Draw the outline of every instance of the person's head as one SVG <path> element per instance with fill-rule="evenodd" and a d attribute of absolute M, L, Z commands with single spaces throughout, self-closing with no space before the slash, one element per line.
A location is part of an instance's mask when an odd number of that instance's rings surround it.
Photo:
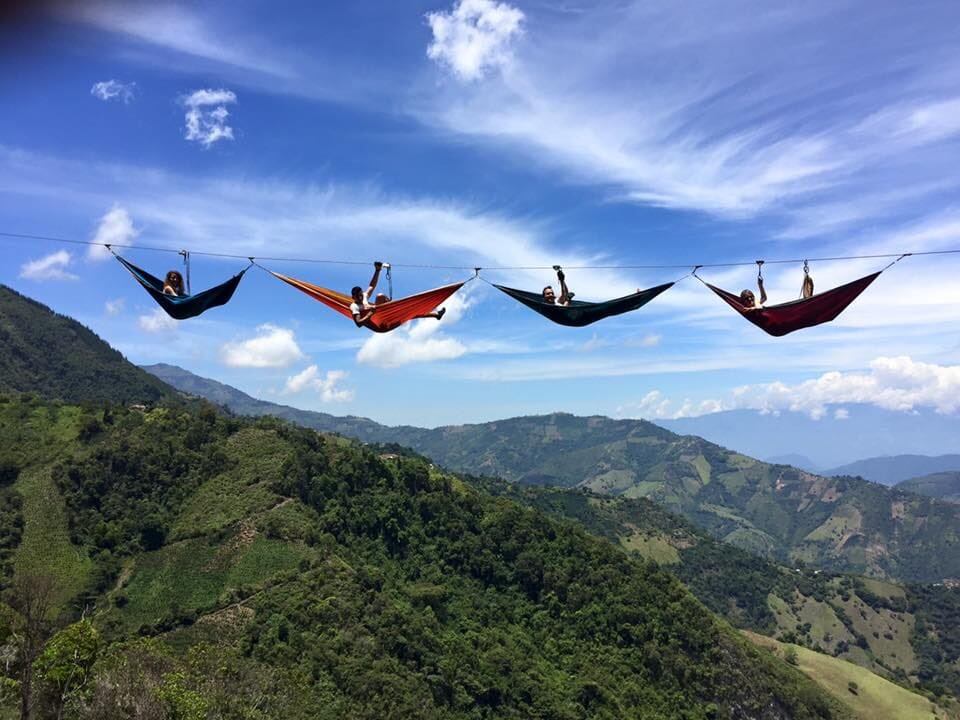
<path fill-rule="evenodd" d="M 556 298 L 552 286 L 549 285 L 544 287 L 542 291 L 542 295 L 545 301 L 549 303 L 554 303 Z"/>
<path fill-rule="evenodd" d="M 354 286 L 351 291 L 351 295 L 354 301 L 360 304 L 363 300 L 363 289 L 359 286 Z"/>
<path fill-rule="evenodd" d="M 166 274 L 165 283 L 179 294 L 183 291 L 183 279 L 181 274 L 178 271 L 172 270 Z"/>
<path fill-rule="evenodd" d="M 741 292 L 740 297 L 740 301 L 742 305 L 749 307 L 755 307 L 755 294 L 750 290 L 746 289 Z"/>

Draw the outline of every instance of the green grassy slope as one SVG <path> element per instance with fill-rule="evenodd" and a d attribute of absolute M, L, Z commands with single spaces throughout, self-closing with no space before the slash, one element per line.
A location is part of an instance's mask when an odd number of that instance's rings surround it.
<path fill-rule="evenodd" d="M 925 697 L 909 691 L 851 663 L 799 646 L 783 643 L 748 632 L 747 636 L 758 645 L 774 651 L 783 658 L 790 648 L 796 655 L 797 667 L 812 679 L 850 707 L 860 720 L 945 720 L 956 717 L 956 709 L 952 707 L 939 707 Z"/>
<path fill-rule="evenodd" d="M 70 540 L 92 563 L 83 593 L 97 599 L 94 626 L 102 636 L 88 692 L 70 698 L 72 717 L 98 717 L 118 687 L 159 708 L 160 716 L 192 717 L 185 707 L 224 717 L 227 705 L 256 692 L 269 717 L 442 718 L 518 717 L 677 718 L 731 717 L 736 712 L 764 718 L 846 717 L 846 711 L 787 665 L 754 648 L 714 617 L 671 575 L 578 528 L 431 471 L 427 463 L 411 457 L 385 461 L 369 450 L 270 421 L 237 421 L 212 412 L 160 407 L 143 413 L 118 407 L 106 417 L 101 410 L 50 409 L 45 421 L 37 402 L 0 402 L 0 417 L 9 429 L 27 415 L 31 444 L 59 448 L 46 469 L 60 495 Z M 26 464 L 21 443 L 8 443 L 0 461 Z M 60 431 L 62 415 L 78 430 L 73 437 Z M 29 473 L 17 481 L 24 492 L 35 491 Z M 135 639 L 150 636 L 168 639 L 162 646 Z"/>

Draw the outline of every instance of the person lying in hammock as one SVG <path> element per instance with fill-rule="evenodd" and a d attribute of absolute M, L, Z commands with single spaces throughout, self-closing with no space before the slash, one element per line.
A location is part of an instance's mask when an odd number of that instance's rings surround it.
<path fill-rule="evenodd" d="M 184 284 L 182 276 L 178 271 L 171 270 L 166 275 L 162 291 L 164 295 L 168 295 L 178 297 L 185 295 L 184 288 Z"/>
<path fill-rule="evenodd" d="M 763 305 L 767 302 L 767 296 L 762 277 L 758 277 L 758 286 L 761 296 L 759 303 L 756 300 L 754 293 L 748 289 L 743 290 L 740 295 L 740 301 L 746 311 L 754 311 L 763 309 Z"/>
<path fill-rule="evenodd" d="M 543 288 L 542 295 L 545 302 L 552 305 L 568 306 L 575 294 L 570 292 L 565 282 L 565 275 L 559 265 L 554 267 L 557 273 L 559 283 L 561 291 L 559 298 L 555 295 L 553 288 L 549 285 Z"/>
<path fill-rule="evenodd" d="M 381 292 L 377 294 L 373 303 L 370 302 L 370 297 L 376 289 L 382 267 L 390 268 L 389 264 L 376 261 L 374 264 L 375 270 L 366 292 L 359 286 L 354 286 L 351 291 L 353 301 L 350 306 L 350 311 L 357 327 L 362 327 L 374 314 L 378 306 L 391 302 L 391 298 Z M 441 308 L 437 311 L 431 312 L 416 316 L 412 319 L 433 318 L 440 320 L 446 312 L 446 308 Z"/>

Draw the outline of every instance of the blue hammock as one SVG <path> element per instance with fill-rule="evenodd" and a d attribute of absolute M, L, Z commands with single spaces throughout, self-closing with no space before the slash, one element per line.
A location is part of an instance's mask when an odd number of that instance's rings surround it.
<path fill-rule="evenodd" d="M 543 299 L 542 295 L 494 284 L 495 287 L 522 304 L 558 324 L 570 327 L 583 327 L 603 319 L 638 309 L 675 284 L 670 282 L 619 298 L 602 302 L 593 302 L 571 301 L 569 305 L 564 306 L 548 303 Z"/>
<path fill-rule="evenodd" d="M 190 295 L 172 296 L 163 293 L 164 281 L 137 267 L 120 256 L 115 254 L 118 261 L 126 268 L 168 315 L 178 320 L 183 320 L 195 317 L 212 308 L 224 305 L 230 301 L 247 268 L 225 282 L 209 289 Z"/>

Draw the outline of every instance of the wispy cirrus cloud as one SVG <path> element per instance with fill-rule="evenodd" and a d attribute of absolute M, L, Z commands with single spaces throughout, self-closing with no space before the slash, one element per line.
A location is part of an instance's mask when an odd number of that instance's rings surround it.
<path fill-rule="evenodd" d="M 60 16 L 138 41 L 197 58 L 256 72 L 283 77 L 292 73 L 289 66 L 250 46 L 251 40 L 241 41 L 235 33 L 226 34 L 223 27 L 213 26 L 199 15 L 184 6 L 172 3 L 130 3 L 113 0 L 90 0 L 82 3 L 64 2 L 59 5 L 57 11 Z"/>
<path fill-rule="evenodd" d="M 39 281 L 48 280 L 78 280 L 77 275 L 67 271 L 73 259 L 69 251 L 60 250 L 38 259 L 29 261 L 21 266 L 20 277 L 26 279 Z"/>
<path fill-rule="evenodd" d="M 131 82 L 126 83 L 113 79 L 105 81 L 101 81 L 94 84 L 91 89 L 91 95 L 103 101 L 107 101 L 116 100 L 125 104 L 129 104 L 134 98 L 137 83 Z"/>
<path fill-rule="evenodd" d="M 958 99 L 943 79 L 960 67 L 960 59 L 937 11 L 919 19 L 906 8 L 889 7 L 872 15 L 867 24 L 885 31 L 864 35 L 855 61 L 850 57 L 849 32 L 863 27 L 863 7 L 819 4 L 777 9 L 756 0 L 743 0 L 727 5 L 722 20 L 689 5 L 670 3 L 602 3 L 574 16 L 542 12 L 527 17 L 528 41 L 517 43 L 510 70 L 477 83 L 424 88 L 413 111 L 427 123 L 524 155 L 552 169 L 565 169 L 568 181 L 598 184 L 617 199 L 736 218 L 779 214 L 844 198 L 850 203 L 884 189 L 956 182 L 945 158 L 946 148 L 956 147 L 960 125 L 955 111 Z M 915 196 L 897 199 L 900 212 L 909 211 Z M 916 47 L 917 36 L 924 36 L 924 48 Z M 874 68 L 891 68 L 884 76 Z"/>

